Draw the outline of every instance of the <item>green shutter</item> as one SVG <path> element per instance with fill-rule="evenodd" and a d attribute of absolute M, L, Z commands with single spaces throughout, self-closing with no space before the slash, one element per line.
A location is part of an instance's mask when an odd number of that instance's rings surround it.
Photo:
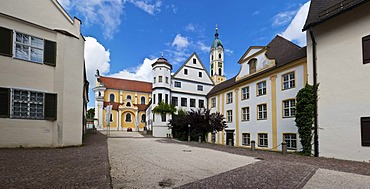
<path fill-rule="evenodd" d="M 44 108 L 45 114 L 45 119 L 48 120 L 56 120 L 57 118 L 57 94 L 55 94 L 45 93 L 45 110 Z"/>
<path fill-rule="evenodd" d="M 6 88 L 0 88 L 0 117 L 2 118 L 6 118 L 10 117 L 10 89 Z"/>
<path fill-rule="evenodd" d="M 56 47 L 56 42 L 45 40 L 44 43 L 44 64 L 52 66 L 56 66 Z"/>
<path fill-rule="evenodd" d="M 0 55 L 9 56 L 11 57 L 12 55 L 12 30 L 6 28 L 0 27 Z"/>

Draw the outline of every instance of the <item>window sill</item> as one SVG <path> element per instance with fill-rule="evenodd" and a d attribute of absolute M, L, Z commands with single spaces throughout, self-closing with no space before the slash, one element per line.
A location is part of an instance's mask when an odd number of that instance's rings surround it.
<path fill-rule="evenodd" d="M 295 116 L 286 116 L 282 117 L 283 119 L 290 118 L 295 118 Z"/>
<path fill-rule="evenodd" d="M 245 122 L 250 121 L 249 119 L 247 120 L 241 120 L 241 122 Z"/>
<path fill-rule="evenodd" d="M 267 120 L 267 118 L 259 118 L 261 119 L 256 119 L 259 120 Z"/>
<path fill-rule="evenodd" d="M 44 65 L 44 63 L 42 62 L 38 62 L 25 59 L 19 58 L 13 56 L 13 59 L 24 61 L 37 64 L 40 65 Z"/>
<path fill-rule="evenodd" d="M 296 87 L 292 87 L 290 88 L 282 89 L 282 91 L 289 90 L 290 89 L 294 89 Z"/>
<path fill-rule="evenodd" d="M 268 93 L 264 94 L 258 95 L 255 97 L 258 97 L 266 95 Z"/>

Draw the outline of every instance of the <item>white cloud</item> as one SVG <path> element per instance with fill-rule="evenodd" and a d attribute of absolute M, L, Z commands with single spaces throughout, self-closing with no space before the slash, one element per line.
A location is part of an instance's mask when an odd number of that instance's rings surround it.
<path fill-rule="evenodd" d="M 233 50 L 227 49 L 225 49 L 225 54 L 230 55 L 234 54 L 233 53 Z"/>
<path fill-rule="evenodd" d="M 195 31 L 195 25 L 193 23 L 189 23 L 189 24 L 185 26 L 185 30 L 187 31 L 191 31 L 191 32 Z"/>
<path fill-rule="evenodd" d="M 293 17 L 296 13 L 295 9 L 294 11 L 286 11 L 278 13 L 278 14 L 273 17 L 273 22 L 272 26 L 281 26 L 286 24 L 290 22 Z"/>
<path fill-rule="evenodd" d="M 110 54 L 109 50 L 106 50 L 104 46 L 98 42 L 95 38 L 91 37 L 86 37 L 85 46 L 85 50 L 84 48 L 85 53 L 84 55 L 88 80 L 90 82 L 90 86 L 91 88 L 95 87 L 95 74 L 97 69 L 99 69 L 101 75 L 108 73 L 110 68 Z"/>
<path fill-rule="evenodd" d="M 205 53 L 210 51 L 210 47 L 204 44 L 206 43 L 199 41 L 196 43 L 196 44 L 199 50 Z"/>
<path fill-rule="evenodd" d="M 71 6 L 70 1 L 71 0 L 58 0 L 58 1 L 64 9 L 69 10 L 70 8 L 70 4 Z"/>
<path fill-rule="evenodd" d="M 258 11 L 254 11 L 252 14 L 252 16 L 258 15 L 260 12 Z"/>
<path fill-rule="evenodd" d="M 182 49 L 188 47 L 189 43 L 189 41 L 187 37 L 182 37 L 181 34 L 177 34 L 175 38 L 172 43 L 172 47 L 176 47 L 178 49 Z"/>
<path fill-rule="evenodd" d="M 161 8 L 162 3 L 161 1 L 157 1 L 157 2 L 153 4 L 149 4 L 148 2 L 139 0 L 127 0 L 127 2 L 129 2 L 133 4 L 137 7 L 141 9 L 149 14 L 153 15 L 157 12 L 159 12 L 161 11 L 160 6 Z"/>
<path fill-rule="evenodd" d="M 306 36 L 305 32 L 302 32 L 302 29 L 308 14 L 309 7 L 310 3 L 310 1 L 309 1 L 302 6 L 301 6 L 297 13 L 285 31 L 280 34 L 281 35 L 289 40 L 297 42 L 299 46 L 305 46 L 306 44 Z"/>
<path fill-rule="evenodd" d="M 131 68 L 125 69 L 116 73 L 109 75 L 109 77 L 123 78 L 124 79 L 138 80 L 150 82 L 152 82 L 152 67 L 151 65 L 158 59 L 151 59 L 145 58 L 142 64 L 134 68 Z"/>

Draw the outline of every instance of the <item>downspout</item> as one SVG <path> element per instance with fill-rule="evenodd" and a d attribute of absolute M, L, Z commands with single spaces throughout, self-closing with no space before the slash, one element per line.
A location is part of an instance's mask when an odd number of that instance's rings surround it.
<path fill-rule="evenodd" d="M 319 157 L 319 150 L 318 131 L 318 116 L 317 109 L 318 111 L 317 98 L 317 92 L 318 88 L 317 79 L 317 65 L 316 58 L 317 60 L 316 49 L 316 45 L 317 45 L 312 29 L 309 29 L 309 31 L 312 43 L 312 55 L 313 61 L 312 59 L 313 65 L 313 78 L 314 96 L 314 100 L 315 98 L 314 105 L 314 155 L 315 157 Z"/>

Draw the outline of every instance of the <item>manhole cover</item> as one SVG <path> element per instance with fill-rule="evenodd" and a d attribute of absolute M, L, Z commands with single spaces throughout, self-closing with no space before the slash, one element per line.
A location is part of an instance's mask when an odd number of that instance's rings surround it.
<path fill-rule="evenodd" d="M 191 152 L 191 150 L 183 150 L 183 152 Z"/>
<path fill-rule="evenodd" d="M 158 183 L 160 187 L 161 186 L 162 188 L 166 187 L 170 187 L 174 185 L 174 181 L 170 179 L 163 179 L 165 180 L 161 181 Z"/>

